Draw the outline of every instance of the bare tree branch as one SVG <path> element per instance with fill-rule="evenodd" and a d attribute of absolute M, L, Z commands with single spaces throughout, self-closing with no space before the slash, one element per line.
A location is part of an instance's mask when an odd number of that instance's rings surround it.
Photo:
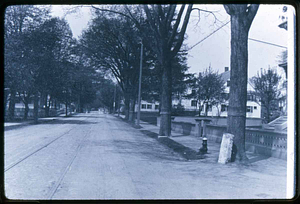
<path fill-rule="evenodd" d="M 186 12 L 185 16 L 181 30 L 179 34 L 179 40 L 177 44 L 176 44 L 174 48 L 171 52 L 171 55 L 175 56 L 179 50 L 183 42 L 184 34 L 185 34 L 188 23 L 190 16 L 190 14 L 192 10 L 193 5 L 191 4 L 190 3 Z"/>
<path fill-rule="evenodd" d="M 173 46 L 171 44 L 174 40 L 175 36 L 177 32 L 177 30 L 181 20 L 181 17 L 185 8 L 185 4 L 184 3 L 181 7 L 176 20 L 175 24 L 174 24 L 171 36 L 168 41 L 168 45 L 169 47 Z"/>

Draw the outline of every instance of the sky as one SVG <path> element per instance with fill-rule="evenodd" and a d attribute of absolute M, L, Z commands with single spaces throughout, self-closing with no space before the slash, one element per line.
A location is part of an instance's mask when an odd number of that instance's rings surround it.
<path fill-rule="evenodd" d="M 226 12 L 223 5 L 193 5 L 195 7 L 211 11 L 214 11 L 214 15 L 207 12 L 200 12 L 200 16 L 196 10 L 192 13 L 186 33 L 187 38 L 184 43 L 189 48 L 193 47 L 188 53 L 188 64 L 190 73 L 198 73 L 203 71 L 210 66 L 219 73 L 224 72 L 224 67 L 230 67 L 230 23 L 224 26 L 223 25 L 230 20 L 230 16 Z M 283 5 L 260 5 L 257 13 L 252 23 L 249 33 L 249 38 L 286 47 L 288 46 L 288 31 L 277 26 L 283 21 L 278 17 L 284 14 L 282 11 Z M 248 77 L 250 78 L 256 75 L 261 68 L 266 69 L 269 67 L 276 69 L 279 74 L 283 77 L 285 76 L 283 70 L 278 67 L 279 54 L 286 49 L 284 48 L 275 46 L 251 40 L 248 40 Z M 88 23 L 92 16 L 89 8 L 81 8 L 77 13 L 67 15 L 66 18 L 69 23 L 75 38 L 81 35 L 82 30 L 88 27 Z M 56 5 L 52 7 L 52 16 L 64 17 L 65 11 L 64 6 Z M 203 41 L 195 46 L 193 46 L 200 41 Z M 210 36 L 209 36 L 212 32 L 216 32 Z M 218 31 L 215 31 L 222 26 Z"/>

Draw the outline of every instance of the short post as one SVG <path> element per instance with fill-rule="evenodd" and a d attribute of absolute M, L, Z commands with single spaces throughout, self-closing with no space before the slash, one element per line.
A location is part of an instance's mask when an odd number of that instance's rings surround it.
<path fill-rule="evenodd" d="M 207 146 L 207 139 L 205 136 L 202 140 L 202 147 L 199 149 L 199 153 L 206 154 L 208 149 Z"/>
<path fill-rule="evenodd" d="M 221 147 L 220 149 L 218 163 L 225 164 L 231 160 L 232 149 L 233 145 L 233 141 L 234 135 L 229 133 L 224 133 L 222 138 Z"/>

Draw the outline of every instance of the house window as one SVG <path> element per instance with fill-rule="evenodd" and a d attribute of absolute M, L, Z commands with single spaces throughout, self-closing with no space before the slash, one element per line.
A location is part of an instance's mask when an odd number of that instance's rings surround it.
<path fill-rule="evenodd" d="M 227 105 L 221 105 L 221 112 L 227 111 L 228 109 Z"/>
<path fill-rule="evenodd" d="M 192 90 L 192 95 L 195 95 L 196 94 L 196 90 Z"/>
<path fill-rule="evenodd" d="M 159 109 L 159 105 L 155 105 L 155 110 L 158 110 Z"/>
<path fill-rule="evenodd" d="M 146 104 L 142 104 L 142 108 L 141 106 L 142 109 L 146 109 Z"/>
<path fill-rule="evenodd" d="M 253 113 L 253 107 L 251 106 L 247 106 L 247 112 Z"/>
<path fill-rule="evenodd" d="M 254 110 L 258 109 L 257 108 L 257 106 L 254 106 Z"/>
<path fill-rule="evenodd" d="M 150 104 L 148 104 L 147 107 L 147 109 L 152 109 L 152 105 Z"/>
<path fill-rule="evenodd" d="M 197 100 L 192 100 L 191 102 L 191 106 L 192 106 L 196 107 L 197 105 Z"/>
<path fill-rule="evenodd" d="M 227 87 L 230 87 L 230 80 L 227 80 Z"/>

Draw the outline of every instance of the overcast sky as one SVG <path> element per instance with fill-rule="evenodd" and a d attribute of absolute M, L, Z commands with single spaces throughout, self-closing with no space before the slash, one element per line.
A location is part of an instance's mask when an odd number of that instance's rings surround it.
<path fill-rule="evenodd" d="M 215 17 L 209 13 L 203 12 L 200 13 L 200 22 L 199 19 L 199 15 L 197 11 L 193 11 L 186 34 L 188 37 L 185 43 L 188 47 L 191 47 L 201 40 L 204 40 L 189 51 L 188 64 L 190 68 L 189 73 L 197 73 L 203 71 L 211 65 L 212 68 L 220 73 L 224 71 L 224 67 L 230 67 L 230 23 L 229 23 L 217 31 L 216 30 L 231 19 L 222 5 L 194 5 L 197 7 L 211 11 L 215 11 L 215 15 L 218 20 L 215 23 Z M 278 27 L 278 25 L 282 22 L 279 16 L 283 15 L 282 9 L 284 5 L 260 5 L 259 9 L 250 29 L 249 38 L 250 38 L 282 46 L 287 46 L 288 31 Z M 284 76 L 282 69 L 278 67 L 278 56 L 285 49 L 283 48 L 250 40 L 249 39 L 248 44 L 249 61 L 248 59 L 248 78 L 256 75 L 260 68 L 267 69 L 268 67 L 275 68 L 277 67 L 278 73 Z M 87 28 L 91 15 L 89 8 L 82 8 L 78 13 L 69 15 L 66 17 L 69 23 L 75 37 L 78 37 L 83 29 Z M 62 17 L 64 14 L 63 6 L 52 6 L 53 15 Z M 210 37 L 206 37 L 215 31 Z"/>

